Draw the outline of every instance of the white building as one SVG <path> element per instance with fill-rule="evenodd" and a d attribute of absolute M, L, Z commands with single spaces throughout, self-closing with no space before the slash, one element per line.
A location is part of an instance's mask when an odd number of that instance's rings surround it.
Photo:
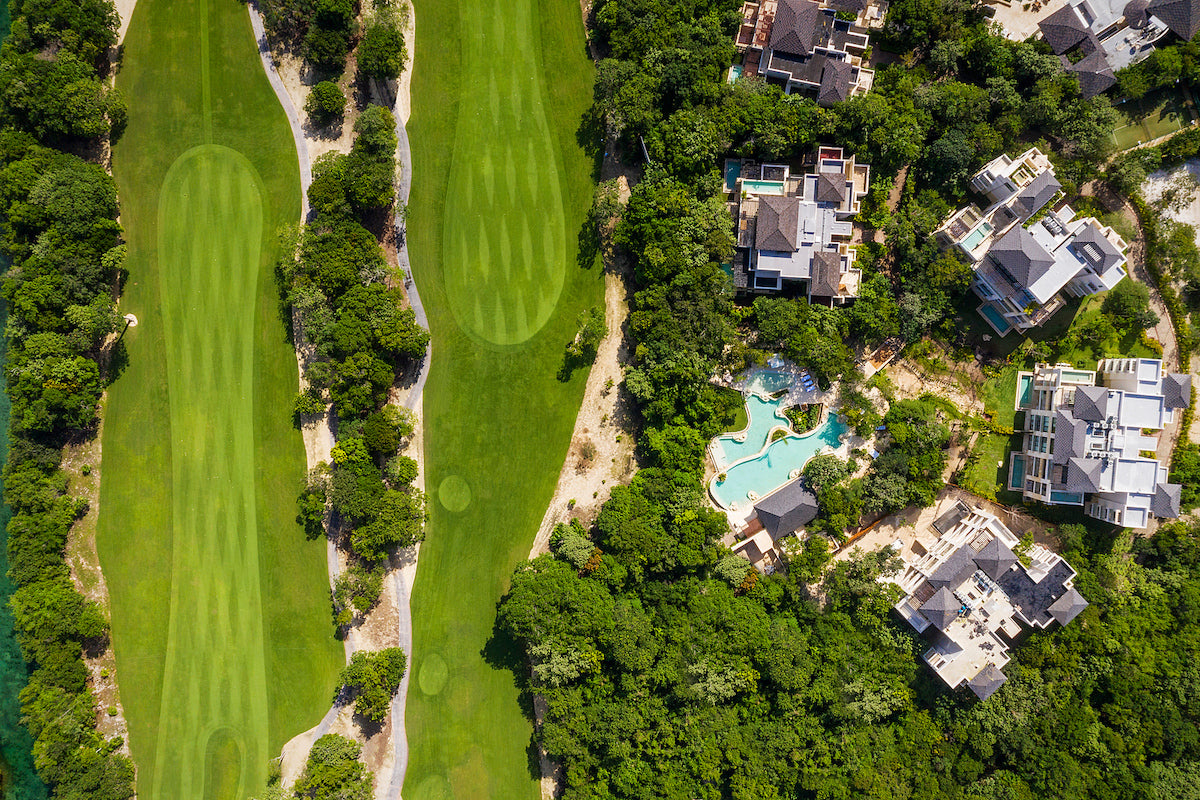
<path fill-rule="evenodd" d="M 1060 556 L 1037 544 L 1028 550 L 1029 566 L 1023 565 L 1014 552 L 1019 539 L 993 514 L 958 503 L 955 509 L 933 524 L 943 534 L 930 549 L 907 560 L 900 576 L 896 580 L 905 596 L 894 606 L 903 618 L 931 642 L 923 658 L 952 689 L 965 684 L 984 701 L 1007 680 L 1002 670 L 1009 660 L 1009 644 L 1021 631 L 1021 626 L 1045 628 L 1056 621 L 1065 626 L 1089 605 L 1072 585 L 1076 573 Z"/>
<path fill-rule="evenodd" d="M 1067 365 L 1038 364 L 1033 372 L 1019 372 L 1016 407 L 1024 412 L 1022 449 L 1011 456 L 1009 486 L 1027 499 L 1055 505 L 1079 505 L 1087 515 L 1119 526 L 1145 528 L 1153 517 L 1178 518 L 1181 486 L 1169 483 L 1167 466 L 1156 458 L 1160 431 L 1175 420 L 1175 413 L 1190 403 L 1191 375 L 1163 374 L 1161 360 L 1128 358 L 1101 360 L 1097 372 L 1074 369 Z"/>
<path fill-rule="evenodd" d="M 872 89 L 874 73 L 863 58 L 869 42 L 867 28 L 882 26 L 887 4 L 884 0 L 780 0 L 753 0 L 743 3 L 741 24 L 735 41 L 738 51 L 744 54 L 738 75 L 760 75 L 780 83 L 788 94 L 798 92 L 815 95 L 819 104 L 827 106 Z M 842 18 L 854 14 L 854 20 Z"/>
<path fill-rule="evenodd" d="M 1001 337 L 1014 330 L 1024 332 L 1043 323 L 1065 304 L 1061 292 L 1078 298 L 1113 288 L 1125 275 L 1127 243 L 1114 230 L 1091 217 L 1080 218 L 1067 206 L 1048 208 L 1062 193 L 1049 161 L 1036 147 L 1013 159 L 1004 154 L 983 167 L 971 180 L 971 188 L 992 202 L 983 212 L 975 204 L 954 212 L 934 233 L 942 248 L 952 248 L 974 268 L 971 288 L 983 302 L 977 310 Z"/>
<path fill-rule="evenodd" d="M 737 224 L 737 248 L 733 267 L 735 288 L 749 292 L 772 292 L 781 290 L 786 282 L 802 282 L 807 296 L 827 302 L 842 302 L 857 295 L 862 271 L 854 267 L 855 251 L 851 244 L 854 216 L 859 212 L 870 181 L 869 166 L 857 164 L 853 156 L 846 157 L 841 148 L 820 147 L 808 171 L 794 176 L 786 165 L 729 162 L 740 170 L 733 188 L 732 212 Z"/>

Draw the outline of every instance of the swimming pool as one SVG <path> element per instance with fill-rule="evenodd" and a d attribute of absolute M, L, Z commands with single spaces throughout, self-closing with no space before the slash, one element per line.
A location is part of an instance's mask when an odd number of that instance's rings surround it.
<path fill-rule="evenodd" d="M 741 76 L 743 72 L 743 65 L 733 65 L 730 69 L 728 78 L 728 82 L 731 84 L 735 83 Z"/>
<path fill-rule="evenodd" d="M 1073 504 L 1082 505 L 1083 495 L 1080 493 L 1074 493 L 1062 491 L 1051 491 L 1050 498 L 1052 503 Z"/>
<path fill-rule="evenodd" d="M 742 459 L 759 453 L 765 447 L 771 428 L 788 424 L 782 413 L 783 398 L 776 400 L 765 399 L 756 394 L 745 394 L 748 421 L 747 428 L 740 432 L 722 435 L 716 438 L 713 449 L 715 466 L 720 471 Z"/>
<path fill-rule="evenodd" d="M 771 181 L 760 181 L 746 180 L 742 182 L 743 190 L 749 193 L 761 195 L 784 195 L 784 186 L 783 182 Z"/>
<path fill-rule="evenodd" d="M 750 498 L 751 491 L 760 498 L 770 494 L 789 480 L 793 471 L 802 469 L 805 464 L 824 447 L 838 447 L 842 436 L 850 429 L 831 412 L 823 424 L 803 436 L 791 434 L 770 444 L 760 455 L 736 463 L 725 472 L 725 480 L 719 481 L 720 474 L 711 481 L 710 490 L 717 503 L 725 509 L 740 509 L 753 502 Z"/>
<path fill-rule="evenodd" d="M 989 223 L 985 222 L 973 231 L 961 242 L 961 246 L 969 252 L 974 250 L 992 230 L 992 227 Z"/>
<path fill-rule="evenodd" d="M 1018 376 L 1017 409 L 1032 408 L 1032 387 L 1033 379 L 1031 374 L 1023 374 Z"/>
<path fill-rule="evenodd" d="M 1086 383 L 1090 384 L 1094 379 L 1094 373 L 1083 371 L 1076 371 L 1064 370 L 1062 373 L 1062 378 L 1064 382 L 1082 383 Z"/>
<path fill-rule="evenodd" d="M 1010 471 L 1009 488 L 1020 492 L 1023 488 L 1025 468 L 1024 457 L 1015 453 L 1012 457 Z"/>
<path fill-rule="evenodd" d="M 744 391 L 761 396 L 765 398 L 791 387 L 795 380 L 789 373 L 766 369 L 762 369 L 752 375 L 746 384 Z"/>
<path fill-rule="evenodd" d="M 725 179 L 726 191 L 733 192 L 736 188 L 736 184 L 741 172 L 741 160 L 727 159 L 725 163 L 725 171 L 724 169 Z"/>
<path fill-rule="evenodd" d="M 979 312 L 989 320 L 1000 335 L 1004 335 L 1010 330 L 1012 326 L 994 307 L 989 304 L 984 304 L 979 307 Z"/>

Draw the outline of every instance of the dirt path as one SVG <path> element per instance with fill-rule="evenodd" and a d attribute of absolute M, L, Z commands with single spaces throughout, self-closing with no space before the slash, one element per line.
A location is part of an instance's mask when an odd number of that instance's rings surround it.
<path fill-rule="evenodd" d="M 631 362 L 632 352 L 627 329 L 628 305 L 627 275 L 624 263 L 606 264 L 605 285 L 605 317 L 608 333 L 600 344 L 595 361 L 590 371 L 569 449 L 554 493 L 530 551 L 530 559 L 548 551 L 548 540 L 555 524 L 573 518 L 580 519 L 586 526 L 593 521 L 615 485 L 627 481 L 636 468 L 634 453 L 636 432 L 633 423 L 632 400 L 623 387 L 624 367 Z M 628 198 L 627 184 L 622 182 L 622 201 Z"/>
<path fill-rule="evenodd" d="M 407 670 L 384 725 L 368 733 L 356 726 L 349 708 L 339 696 L 319 724 L 284 744 L 281 756 L 282 785 L 290 786 L 300 774 L 312 743 L 327 732 L 337 732 L 363 742 L 363 761 L 375 774 L 375 795 L 386 800 L 398 800 L 407 766 L 408 749 L 404 726 L 405 704 L 409 678 Z M 311 180 L 311 162 L 326 152 L 348 153 L 353 142 L 354 104 L 350 105 L 339 129 L 317 129 L 299 116 L 313 81 L 302 61 L 290 55 L 272 54 L 257 7 L 251 3 L 249 11 L 263 66 L 289 119 L 301 168 L 302 193 L 306 193 Z M 411 663 L 412 640 L 409 598 L 419 555 L 419 544 L 398 553 L 389 566 L 379 604 L 350 628 L 344 641 L 346 661 L 358 650 L 373 651 L 396 646 L 403 648 Z M 393 106 L 397 129 L 397 195 L 394 233 L 386 237 L 403 276 L 406 294 L 421 325 L 428 326 L 423 306 L 412 281 L 402 221 L 412 182 L 410 150 L 405 127 L 411 108 L 410 92 L 412 55 L 415 49 L 415 13 L 409 4 L 404 31 L 409 60 L 396 89 L 396 98 L 388 98 L 386 86 L 374 85 L 370 100 Z M 419 369 L 403 387 L 393 391 L 389 401 L 418 412 L 416 429 L 402 452 L 419 462 L 415 487 L 424 491 L 423 428 L 418 414 L 431 354 L 428 349 Z M 333 442 L 331 408 L 325 414 L 302 427 L 308 469 L 329 461 Z M 327 561 L 331 588 L 346 565 L 346 558 L 331 540 L 327 542 Z M 313 355 L 297 323 L 295 327 L 301 391 L 305 390 L 304 368 Z M 352 98 L 349 82 L 354 70 L 348 67 L 342 79 L 343 91 Z M 302 219 L 308 219 L 309 209 L 304 197 Z"/>

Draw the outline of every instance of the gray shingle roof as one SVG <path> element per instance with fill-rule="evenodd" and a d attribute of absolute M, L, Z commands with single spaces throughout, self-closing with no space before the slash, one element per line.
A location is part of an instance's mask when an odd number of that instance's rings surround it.
<path fill-rule="evenodd" d="M 1190 404 L 1192 383 L 1192 374 L 1177 374 L 1171 373 L 1164 376 L 1162 383 L 1162 392 L 1166 407 L 1170 409 L 1185 408 Z"/>
<path fill-rule="evenodd" d="M 778 5 L 770 36 L 770 49 L 795 55 L 808 55 L 814 47 L 820 12 L 818 4 L 809 0 L 781 0 Z"/>
<path fill-rule="evenodd" d="M 1094 422 L 1104 421 L 1109 416 L 1109 388 L 1102 386 L 1079 386 L 1075 392 L 1072 413 L 1078 419 Z"/>
<path fill-rule="evenodd" d="M 797 249 L 799 219 L 799 197 L 765 196 L 760 198 L 756 232 L 755 249 L 772 251 L 793 252 Z"/>
<path fill-rule="evenodd" d="M 1028 219 L 1048 203 L 1062 188 L 1051 171 L 1047 170 L 1038 175 L 1018 193 L 1014 201 L 1014 205 L 1022 219 Z"/>
<path fill-rule="evenodd" d="M 1158 483 L 1151 501 L 1151 512 L 1159 518 L 1174 519 L 1180 517 L 1181 484 Z"/>
<path fill-rule="evenodd" d="M 1055 54 L 1060 55 L 1070 50 L 1086 37 L 1087 32 L 1077 14 L 1071 6 L 1067 5 L 1044 19 L 1038 25 L 1044 38 Z"/>
<path fill-rule="evenodd" d="M 1140 29 L 1144 27 L 1148 24 L 1148 12 L 1149 0 L 1131 0 L 1124 7 L 1123 14 L 1126 24 L 1135 29 Z"/>
<path fill-rule="evenodd" d="M 1071 457 L 1082 457 L 1085 453 L 1088 423 L 1075 417 L 1065 409 L 1061 409 L 1056 412 L 1055 419 L 1055 428 L 1054 451 L 1052 455 L 1052 461 L 1056 464 L 1065 464 Z"/>
<path fill-rule="evenodd" d="M 963 545 L 949 556 L 928 578 L 928 582 L 936 588 L 956 589 L 978 569 L 973 557 L 974 553 L 968 545 Z"/>
<path fill-rule="evenodd" d="M 1116 83 L 1116 78 L 1105 57 L 1103 50 L 1096 49 L 1079 62 L 1070 66 L 1067 70 L 1077 76 L 1079 82 L 1081 96 L 1085 99 L 1089 99 L 1098 95 L 1112 86 Z"/>
<path fill-rule="evenodd" d="M 845 200 L 846 192 L 846 180 L 844 174 L 838 173 L 819 172 L 817 176 L 816 201 L 821 202 L 829 202 L 841 204 Z"/>
<path fill-rule="evenodd" d="M 1194 0 L 1151 0 L 1148 6 L 1149 13 L 1157 17 L 1182 39 L 1189 40 L 1193 38 L 1200 29 L 1200 9 Z"/>
<path fill-rule="evenodd" d="M 940 630 L 945 630 L 957 617 L 962 608 L 962 604 L 949 589 L 942 587 L 936 591 L 932 597 L 920 606 L 920 612 Z"/>
<path fill-rule="evenodd" d="M 817 97 L 818 104 L 827 107 L 835 103 L 847 100 L 850 95 L 853 66 L 848 62 L 831 58 L 827 58 L 823 67 Z"/>
<path fill-rule="evenodd" d="M 1099 483 L 1103 466 L 1102 459 L 1074 457 L 1067 461 L 1065 486 L 1067 491 L 1075 493 L 1089 493 L 1099 491 Z"/>
<path fill-rule="evenodd" d="M 997 579 L 1019 561 L 1010 548 L 998 538 L 993 537 L 976 555 L 974 560 L 978 567 L 993 579 Z"/>
<path fill-rule="evenodd" d="M 985 701 L 1007 681 L 1007 677 L 992 663 L 988 663 L 977 675 L 968 681 L 968 686 L 981 701 Z"/>
<path fill-rule="evenodd" d="M 1096 223 L 1089 223 L 1075 236 L 1070 245 L 1071 249 L 1087 262 L 1096 273 L 1102 273 L 1124 260 L 1122 253 L 1101 232 Z"/>
<path fill-rule="evenodd" d="M 1028 288 L 1054 266 L 1054 259 L 1033 237 L 1027 229 L 1019 224 L 1012 228 L 993 245 L 989 252 L 990 257 L 1013 276 L 1022 288 Z"/>
<path fill-rule="evenodd" d="M 795 479 L 778 490 L 755 504 L 755 510 L 764 527 L 773 538 L 792 533 L 814 519 L 819 508 L 817 499 L 804 483 L 802 479 Z"/>
<path fill-rule="evenodd" d="M 1068 589 L 1065 593 L 1049 606 L 1048 611 L 1061 625 L 1065 626 L 1087 607 L 1088 603 L 1074 587 Z"/>
<path fill-rule="evenodd" d="M 840 274 L 841 257 L 839 253 L 829 250 L 823 250 L 814 254 L 812 265 L 810 285 L 810 295 L 822 297 L 836 297 L 839 292 L 841 279 Z"/>

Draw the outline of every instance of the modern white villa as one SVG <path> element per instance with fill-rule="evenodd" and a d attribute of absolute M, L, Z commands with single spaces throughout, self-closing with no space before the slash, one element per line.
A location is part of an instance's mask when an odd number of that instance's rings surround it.
<path fill-rule="evenodd" d="M 892 578 L 904 594 L 894 609 L 931 644 L 922 657 L 951 689 L 965 684 L 981 700 L 987 700 L 1007 679 L 1001 669 L 1009 662 L 1009 643 L 1020 634 L 1022 626 L 1045 628 L 1053 623 L 1068 624 L 1089 605 L 1072 585 L 1076 572 L 1060 556 L 1039 545 L 1032 545 L 1026 554 L 1029 563 L 1024 565 L 1015 553 L 1019 539 L 994 514 L 960 504 L 933 524 L 942 535 L 932 546 L 907 555 L 901 575 Z"/>
<path fill-rule="evenodd" d="M 781 84 L 788 94 L 799 92 L 814 95 L 819 104 L 827 106 L 869 91 L 873 85 L 874 71 L 868 68 L 863 57 L 868 46 L 868 28 L 882 26 L 887 4 L 882 0 L 761 0 L 744 2 L 742 9 L 742 21 L 735 41 L 738 52 L 743 54 L 742 65 L 735 65 L 731 77 L 760 75 Z"/>
<path fill-rule="evenodd" d="M 1192 375 L 1164 373 L 1160 359 L 1123 358 L 1101 360 L 1096 371 L 1079 370 L 1067 365 L 1037 364 L 1034 371 L 1018 373 L 1016 409 L 1024 411 L 1022 448 L 1011 455 L 1008 488 L 1021 492 L 1024 498 L 1049 504 L 1081 506 L 1086 515 L 1124 527 L 1145 528 L 1153 517 L 1174 519 L 1180 515 L 1181 485 L 1168 483 L 1168 468 L 1157 456 L 1159 434 L 1191 400 Z"/>
<path fill-rule="evenodd" d="M 954 249 L 975 270 L 971 288 L 982 301 L 978 311 L 999 336 L 1004 336 L 1014 329 L 1022 333 L 1045 322 L 1065 304 L 1062 292 L 1077 298 L 1113 288 L 1125 275 L 1127 244 L 1119 234 L 1093 217 L 1078 217 L 1067 205 L 1052 206 L 1063 193 L 1048 159 L 1035 147 L 1014 159 L 1001 154 L 971 178 L 971 188 L 988 199 L 989 205 L 982 211 L 974 204 L 954 212 L 934 233 L 940 246 Z"/>
<path fill-rule="evenodd" d="M 733 266 L 734 286 L 740 292 L 759 293 L 778 292 L 788 283 L 799 284 L 809 299 L 829 304 L 840 303 L 857 296 L 862 271 L 855 267 L 855 250 L 851 244 L 854 219 L 870 184 L 870 166 L 856 163 L 854 156 L 845 156 L 841 148 L 821 146 L 816 153 L 805 160 L 802 172 L 794 175 L 788 165 L 730 161 L 726 165 L 727 184 L 731 191 L 730 209 L 735 221 L 737 240 Z"/>

